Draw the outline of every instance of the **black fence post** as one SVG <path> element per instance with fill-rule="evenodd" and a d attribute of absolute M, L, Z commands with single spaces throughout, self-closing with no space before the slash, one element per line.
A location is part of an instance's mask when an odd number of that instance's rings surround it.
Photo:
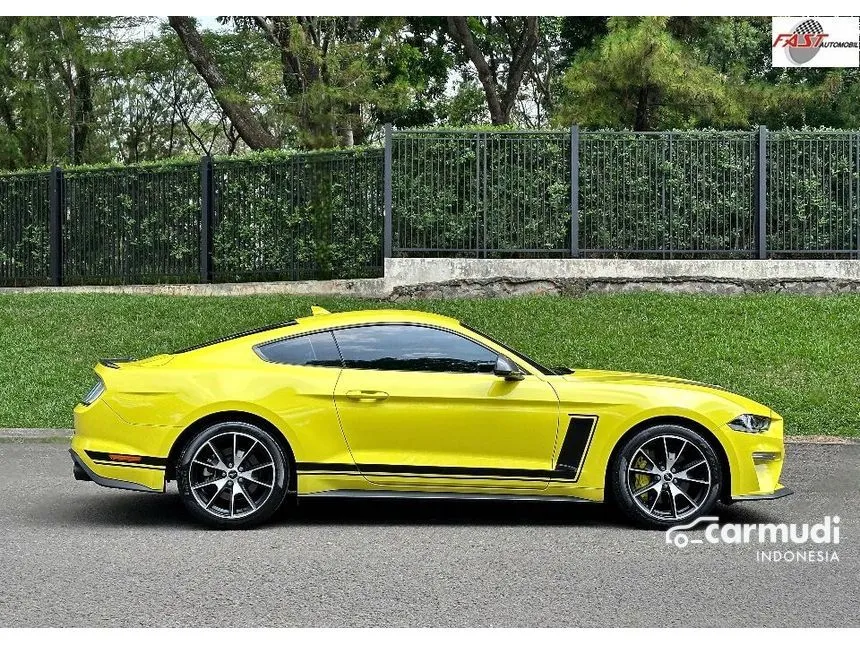
<path fill-rule="evenodd" d="M 212 247 L 214 223 L 214 191 L 212 158 L 208 156 L 203 156 L 200 161 L 201 210 L 200 247 L 200 281 L 207 284 L 213 280 L 213 266 Z"/>
<path fill-rule="evenodd" d="M 578 125 L 572 125 L 570 128 L 570 166 L 571 170 L 570 187 L 570 228 L 571 232 L 570 249 L 572 258 L 578 258 L 580 254 L 579 243 L 579 154 L 580 134 Z"/>
<path fill-rule="evenodd" d="M 64 204 L 64 180 L 62 168 L 55 166 L 50 170 L 49 181 L 49 269 L 51 286 L 63 286 L 63 236 L 62 231 Z"/>
<path fill-rule="evenodd" d="M 766 126 L 760 126 L 758 133 L 757 172 L 756 199 L 756 246 L 758 259 L 766 259 L 767 255 L 766 236 L 767 175 L 767 148 L 768 132 Z"/>
<path fill-rule="evenodd" d="M 856 182 L 855 193 L 856 199 L 860 202 L 860 138 L 856 134 L 851 137 L 854 142 L 855 156 L 855 169 L 857 178 Z M 860 215 L 857 216 L 857 259 L 860 259 Z"/>
<path fill-rule="evenodd" d="M 383 260 L 392 257 L 393 230 L 392 213 L 392 125 L 389 123 L 384 125 L 384 229 Z"/>

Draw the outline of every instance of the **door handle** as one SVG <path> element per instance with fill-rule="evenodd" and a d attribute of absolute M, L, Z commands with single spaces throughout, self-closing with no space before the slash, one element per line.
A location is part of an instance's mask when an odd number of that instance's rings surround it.
<path fill-rule="evenodd" d="M 363 390 L 350 390 L 345 393 L 345 396 L 350 399 L 361 402 L 365 402 L 382 401 L 388 398 L 389 394 L 383 391 Z"/>

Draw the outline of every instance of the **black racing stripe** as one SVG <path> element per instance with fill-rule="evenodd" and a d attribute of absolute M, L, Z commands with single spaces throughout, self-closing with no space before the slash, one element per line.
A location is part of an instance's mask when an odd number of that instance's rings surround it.
<path fill-rule="evenodd" d="M 377 477 L 400 477 L 418 479 L 437 479 L 441 477 L 452 479 L 493 479 L 507 481 L 532 481 L 536 480 L 545 481 L 549 479 L 556 481 L 576 481 L 571 474 L 559 471 L 536 470 L 528 471 L 522 471 L 532 474 L 511 475 L 507 474 L 501 475 L 479 474 L 467 474 L 437 473 L 433 474 L 425 473 L 415 473 L 391 470 L 393 472 L 381 472 L 363 471 L 363 474 L 368 474 Z"/>
<path fill-rule="evenodd" d="M 105 462 L 111 465 L 135 466 L 166 467 L 167 462 L 167 458 L 155 457 L 140 455 L 131 455 L 120 453 L 112 453 L 86 450 L 86 454 L 94 461 Z M 139 461 L 126 461 L 121 457 L 132 457 L 139 458 Z"/>
<path fill-rule="evenodd" d="M 449 475 L 458 476 L 485 477 L 490 478 L 501 477 L 550 478 L 555 471 L 549 470 L 521 469 L 505 468 L 469 467 L 447 466 L 416 465 L 364 464 L 358 464 L 359 469 L 364 473 L 395 474 L 404 473 L 420 475 L 433 475 L 442 476 Z"/>
<path fill-rule="evenodd" d="M 297 470 L 304 471 L 313 471 L 347 473 L 353 472 L 358 473 L 358 469 L 355 464 L 335 463 L 309 462 L 299 462 L 296 464 Z"/>
<path fill-rule="evenodd" d="M 378 476 L 417 477 L 463 477 L 487 479 L 547 480 L 577 482 L 578 478 L 598 420 L 597 416 L 571 415 L 569 425 L 560 452 L 556 468 L 552 470 L 537 469 L 470 467 L 400 464 L 358 464 L 311 462 L 297 462 L 297 471 L 331 474 L 372 474 Z"/>
<path fill-rule="evenodd" d="M 115 461 L 94 460 L 93 462 L 100 465 L 127 467 L 147 470 L 164 471 L 166 467 L 162 466 L 155 466 L 143 465 L 135 463 L 130 463 Z"/>
<path fill-rule="evenodd" d="M 581 470 L 585 455 L 590 444 L 598 418 L 594 416 L 577 416 L 571 415 L 569 423 L 558 458 L 556 470 L 567 471 L 577 478 Z"/>
<path fill-rule="evenodd" d="M 354 464 L 298 462 L 297 467 L 298 471 L 331 474 L 372 474 L 376 476 L 405 477 L 425 478 L 430 477 L 464 477 L 490 479 L 513 479 L 524 480 L 537 479 L 570 480 L 574 478 L 570 473 L 556 470 L 497 468 L 487 468 L 385 464 Z"/>

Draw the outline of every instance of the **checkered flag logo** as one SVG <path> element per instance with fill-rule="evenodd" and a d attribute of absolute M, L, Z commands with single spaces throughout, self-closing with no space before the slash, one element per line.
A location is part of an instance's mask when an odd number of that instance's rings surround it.
<path fill-rule="evenodd" d="M 807 48 L 793 47 L 788 47 L 786 50 L 787 56 L 796 64 L 803 64 L 809 62 L 819 51 L 820 47 Z M 807 19 L 802 21 L 792 29 L 793 33 L 799 35 L 815 35 L 824 33 L 824 29 L 820 22 L 814 19 Z"/>

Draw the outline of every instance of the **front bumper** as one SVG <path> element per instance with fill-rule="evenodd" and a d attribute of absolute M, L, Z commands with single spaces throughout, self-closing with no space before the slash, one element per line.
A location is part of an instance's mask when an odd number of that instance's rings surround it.
<path fill-rule="evenodd" d="M 758 434 L 738 432 L 726 426 L 720 428 L 722 443 L 728 457 L 731 475 L 731 488 L 724 491 L 723 501 L 728 503 L 733 501 L 777 499 L 791 493 L 790 489 L 786 489 L 780 482 L 785 456 L 785 450 L 782 418 L 776 415 L 772 418 L 770 430 Z"/>
<path fill-rule="evenodd" d="M 738 495 L 731 498 L 732 502 L 748 501 L 771 500 L 779 499 L 794 494 L 793 490 L 785 486 L 781 486 L 772 493 L 762 493 L 743 495 Z"/>

